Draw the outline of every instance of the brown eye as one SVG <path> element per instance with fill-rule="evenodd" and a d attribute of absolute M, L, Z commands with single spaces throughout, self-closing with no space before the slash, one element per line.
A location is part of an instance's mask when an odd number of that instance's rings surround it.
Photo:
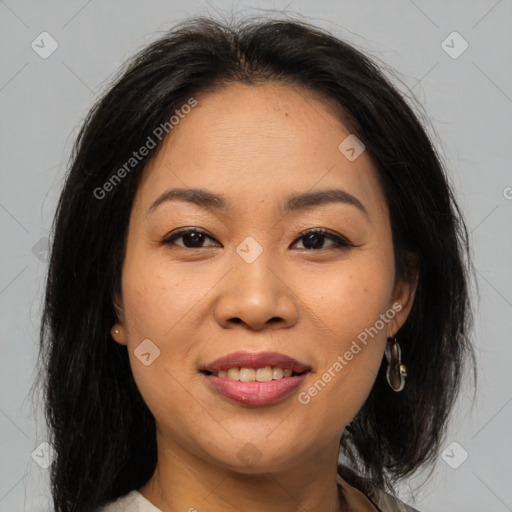
<path fill-rule="evenodd" d="M 170 245 L 175 245 L 182 246 L 185 248 L 202 248 L 205 240 L 208 239 L 213 240 L 213 238 L 208 235 L 204 232 L 195 228 L 187 228 L 189 229 L 184 229 L 177 232 L 163 240 L 161 244 Z M 181 238 L 183 239 L 182 245 L 180 244 L 175 244 L 175 241 Z"/>
<path fill-rule="evenodd" d="M 315 229 L 301 234 L 297 240 L 303 239 L 304 250 L 305 249 L 309 250 L 314 249 L 343 248 L 355 247 L 349 242 L 344 238 L 340 236 L 323 229 Z M 330 246 L 323 247 L 325 239 L 328 239 L 335 243 Z"/>

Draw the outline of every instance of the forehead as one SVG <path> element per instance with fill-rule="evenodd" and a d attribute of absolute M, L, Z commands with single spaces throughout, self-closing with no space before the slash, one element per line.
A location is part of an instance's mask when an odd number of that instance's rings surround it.
<path fill-rule="evenodd" d="M 217 91 L 195 96 L 198 105 L 181 119 L 164 141 L 156 154 L 145 168 L 136 199 L 148 209 L 157 197 L 168 188 L 203 188 L 220 193 L 228 198 L 231 207 L 243 209 L 262 203 L 271 204 L 275 198 L 276 208 L 282 209 L 282 197 L 301 192 L 323 189 L 341 188 L 382 213 L 386 210 L 384 198 L 371 159 L 364 151 L 354 160 L 350 160 L 338 148 L 351 134 L 350 130 L 343 122 L 343 111 L 333 102 L 300 87 L 270 83 L 256 85 L 231 84 Z"/>

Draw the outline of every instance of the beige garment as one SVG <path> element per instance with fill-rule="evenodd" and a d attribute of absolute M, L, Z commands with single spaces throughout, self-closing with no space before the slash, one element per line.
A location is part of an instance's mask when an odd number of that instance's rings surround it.
<path fill-rule="evenodd" d="M 337 480 L 343 491 L 343 495 L 347 501 L 349 508 L 348 512 L 366 512 L 366 510 L 374 512 L 419 512 L 419 511 L 371 484 L 371 483 L 360 477 L 347 467 L 340 464 L 338 468 Z M 369 505 L 364 503 L 366 499 L 366 503 L 371 502 L 371 508 L 356 508 Z"/>
<path fill-rule="evenodd" d="M 395 498 L 365 482 L 349 470 L 343 466 L 339 466 L 338 469 L 337 481 L 340 489 L 340 494 L 343 498 L 346 512 L 419 512 Z M 156 507 L 137 490 L 133 490 L 102 508 L 98 512 L 163 512 Z M 345 479 L 340 476 L 340 472 L 344 475 Z M 348 479 L 352 485 L 348 484 Z"/>
<path fill-rule="evenodd" d="M 163 512 L 158 508 L 156 507 L 137 490 L 132 490 L 127 494 L 110 503 L 97 512 Z"/>

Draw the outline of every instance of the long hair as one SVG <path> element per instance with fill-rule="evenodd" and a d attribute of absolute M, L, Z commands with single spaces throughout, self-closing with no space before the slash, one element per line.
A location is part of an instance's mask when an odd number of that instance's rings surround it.
<path fill-rule="evenodd" d="M 57 455 L 51 467 L 51 487 L 56 512 L 81 512 L 93 509 L 145 484 L 154 472 L 157 458 L 155 423 L 133 380 L 126 348 L 112 341 L 109 328 L 117 321 L 112 299 L 119 291 L 131 205 L 145 164 L 159 147 L 159 143 L 124 173 L 122 182 L 109 187 L 108 193 L 97 193 L 122 168 L 155 131 L 195 95 L 234 83 L 278 82 L 302 86 L 338 103 L 344 115 L 343 122 L 363 143 L 376 168 L 389 207 L 397 275 L 406 276 L 411 270 L 409 254 L 415 255 L 419 281 L 412 310 L 398 335 L 409 373 L 405 390 L 395 394 L 386 383 L 383 363 L 369 397 L 351 424 L 350 433 L 341 442 L 348 464 L 381 488 L 409 475 L 435 458 L 463 375 L 464 361 L 474 362 L 469 336 L 471 314 L 468 290 L 468 235 L 440 158 L 417 115 L 373 61 L 351 45 L 320 29 L 299 21 L 247 20 L 229 24 L 205 18 L 194 18 L 180 24 L 132 58 L 88 114 L 76 140 L 52 228 L 51 248 L 40 336 L 40 358 L 46 376 L 44 384 L 45 412 L 51 443 Z"/>

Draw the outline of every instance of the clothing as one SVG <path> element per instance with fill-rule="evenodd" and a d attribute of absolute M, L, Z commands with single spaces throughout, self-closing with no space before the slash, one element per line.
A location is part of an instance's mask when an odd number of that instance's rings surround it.
<path fill-rule="evenodd" d="M 140 493 L 136 490 L 129 491 L 129 493 L 113 502 L 109 503 L 104 507 L 97 512 L 163 512 L 157 508 Z"/>
<path fill-rule="evenodd" d="M 363 497 L 373 505 L 373 508 L 369 508 L 368 510 L 379 512 L 419 512 L 418 510 L 406 504 L 382 490 L 360 477 L 350 469 L 342 464 L 338 464 L 338 482 L 341 486 L 343 490 L 343 497 L 347 496 L 348 503 L 350 512 L 354 511 L 367 511 L 363 508 L 358 508 L 358 502 L 351 503 L 350 499 Z"/>
<path fill-rule="evenodd" d="M 348 512 L 418 512 L 417 510 L 407 505 L 362 479 L 345 466 L 339 465 L 338 470 L 337 480 L 343 501 Z M 156 507 L 137 490 L 132 490 L 127 494 L 101 508 L 98 512 L 163 512 Z"/>

